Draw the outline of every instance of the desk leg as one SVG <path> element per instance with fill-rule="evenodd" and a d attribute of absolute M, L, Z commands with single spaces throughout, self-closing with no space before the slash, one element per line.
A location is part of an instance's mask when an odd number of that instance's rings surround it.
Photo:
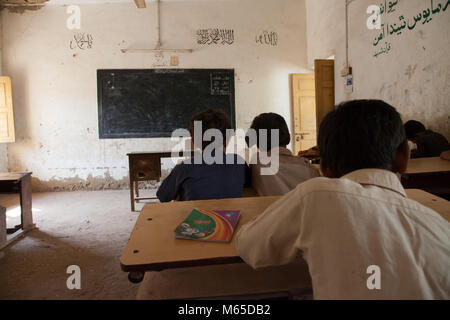
<path fill-rule="evenodd" d="M 130 191 L 131 207 L 131 211 L 134 212 L 135 210 L 135 204 L 134 187 L 134 182 L 130 177 Z"/>
<path fill-rule="evenodd" d="M 0 248 L 1 248 L 6 244 L 7 238 L 7 234 L 6 215 L 6 208 L 0 206 Z"/>
<path fill-rule="evenodd" d="M 139 181 L 136 181 L 135 184 L 135 191 L 136 197 L 140 198 L 139 197 Z"/>
<path fill-rule="evenodd" d="M 22 179 L 20 183 L 20 196 L 21 210 L 23 230 L 26 231 L 30 230 L 34 228 L 32 212 L 32 196 L 31 177 L 32 176 L 28 175 Z"/>

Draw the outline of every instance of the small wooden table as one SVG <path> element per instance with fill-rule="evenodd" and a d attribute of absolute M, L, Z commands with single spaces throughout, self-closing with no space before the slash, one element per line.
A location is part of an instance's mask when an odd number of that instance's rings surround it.
<path fill-rule="evenodd" d="M 218 243 L 194 241 L 185 241 L 174 238 L 173 231 L 178 223 L 184 219 L 193 208 L 233 210 L 240 209 L 242 213 L 236 232 L 238 232 L 239 228 L 263 212 L 267 207 L 281 197 L 260 197 L 256 198 L 249 198 L 214 200 L 185 202 L 176 202 L 160 204 L 147 204 L 142 211 L 137 221 L 128 243 L 120 259 L 122 271 L 142 273 L 134 279 L 138 279 L 147 271 L 161 271 L 165 269 L 237 263 L 242 262 L 235 249 L 235 236 L 231 243 Z M 438 212 L 450 222 L 450 202 L 420 190 L 406 190 L 409 197 Z"/>
<path fill-rule="evenodd" d="M 135 211 L 135 202 L 140 200 L 155 199 L 157 198 L 149 198 L 139 197 L 139 181 L 146 181 L 155 180 L 159 182 L 161 177 L 161 158 L 171 157 L 171 152 L 135 152 L 127 154 L 129 161 L 129 168 L 130 190 L 131 211 Z"/>
<path fill-rule="evenodd" d="M 412 189 L 422 189 L 426 191 L 449 200 L 450 196 L 450 161 L 439 158 L 418 158 L 409 160 L 407 171 L 402 176 L 402 183 L 405 188 Z"/>
<path fill-rule="evenodd" d="M 138 152 L 128 153 L 129 163 L 130 194 L 131 208 L 132 211 L 136 211 L 135 206 L 136 201 L 145 200 L 156 199 L 156 197 L 147 198 L 145 197 L 139 197 L 139 181 L 148 181 L 155 180 L 159 182 L 162 176 L 161 169 L 161 158 L 184 157 L 192 153 L 189 151 L 180 151 L 178 152 Z"/>
<path fill-rule="evenodd" d="M 0 173 L 0 193 L 20 193 L 21 217 L 21 224 L 5 230 L 0 230 L 0 239 L 5 240 L 0 245 L 0 249 L 13 241 L 24 233 L 35 228 L 32 215 L 32 201 L 31 172 L 24 173 Z M 2 233 L 14 234 L 21 229 L 23 231 L 17 234 L 7 241 L 6 240 L 6 236 Z"/>

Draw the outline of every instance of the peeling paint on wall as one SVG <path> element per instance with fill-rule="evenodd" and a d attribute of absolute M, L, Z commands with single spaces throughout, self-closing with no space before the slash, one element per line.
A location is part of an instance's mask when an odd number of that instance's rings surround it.
<path fill-rule="evenodd" d="M 22 14 L 27 11 L 36 11 L 41 9 L 46 6 L 44 5 L 22 5 L 8 6 L 0 5 L 0 11 L 5 10 L 10 13 L 13 13 Z"/>
<path fill-rule="evenodd" d="M 87 190 L 91 191 L 98 190 L 122 190 L 129 189 L 129 177 L 126 176 L 121 179 L 115 179 L 108 172 L 103 176 L 94 176 L 90 173 L 86 179 L 79 178 L 79 175 L 75 175 L 75 177 L 59 179 L 57 178 L 53 178 L 49 180 L 42 180 L 36 177 L 32 176 L 32 186 L 33 192 L 51 192 L 72 191 Z M 156 181 L 146 181 L 142 182 L 139 182 L 139 190 L 150 190 L 157 189 L 159 183 Z M 169 175 L 170 170 L 162 170 L 162 176 L 161 181 Z"/>

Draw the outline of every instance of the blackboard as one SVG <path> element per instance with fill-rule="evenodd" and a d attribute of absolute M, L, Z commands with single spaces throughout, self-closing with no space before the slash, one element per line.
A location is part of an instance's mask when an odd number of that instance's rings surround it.
<path fill-rule="evenodd" d="M 97 70 L 99 139 L 125 138 L 171 137 L 173 131 L 180 128 L 188 129 L 191 116 L 196 113 L 212 108 L 219 108 L 224 110 L 231 119 L 232 127 L 235 128 L 235 103 L 234 80 L 234 69 L 109 69 Z"/>

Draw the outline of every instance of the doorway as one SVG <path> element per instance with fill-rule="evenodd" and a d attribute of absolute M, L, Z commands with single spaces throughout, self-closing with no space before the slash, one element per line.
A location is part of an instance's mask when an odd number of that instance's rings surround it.
<path fill-rule="evenodd" d="M 318 129 L 325 116 L 334 109 L 335 103 L 335 97 L 334 64 L 334 60 L 315 60 L 315 65 L 314 74 L 292 74 L 292 102 L 294 125 L 294 154 L 307 150 L 317 145 L 317 137 Z"/>

